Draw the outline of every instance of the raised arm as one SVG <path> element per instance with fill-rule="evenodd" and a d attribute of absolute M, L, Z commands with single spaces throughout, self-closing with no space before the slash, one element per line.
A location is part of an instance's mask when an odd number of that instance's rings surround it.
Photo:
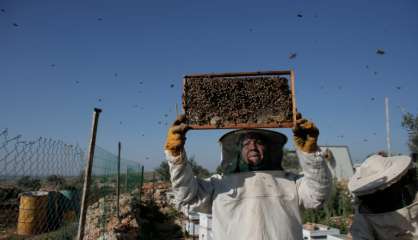
<path fill-rule="evenodd" d="M 185 116 L 180 114 L 169 129 L 165 146 L 165 154 L 169 165 L 172 187 L 176 197 L 176 202 L 180 205 L 189 205 L 191 208 L 200 212 L 210 213 L 211 209 L 213 190 L 213 181 L 217 178 L 212 178 L 205 180 L 196 178 L 194 175 L 191 167 L 187 160 L 186 152 L 185 152 L 184 147 L 186 139 L 185 135 L 189 128 L 187 124 L 185 124 Z"/>
<path fill-rule="evenodd" d="M 294 139 L 294 143 L 297 149 L 297 153 L 302 167 L 304 176 L 297 180 L 297 184 L 299 197 L 299 204 L 305 208 L 316 208 L 321 206 L 326 199 L 330 191 L 331 184 L 332 184 L 330 172 L 328 168 L 317 144 L 319 133 L 318 129 L 313 122 L 303 119 L 299 115 L 296 125 L 293 129 Z"/>

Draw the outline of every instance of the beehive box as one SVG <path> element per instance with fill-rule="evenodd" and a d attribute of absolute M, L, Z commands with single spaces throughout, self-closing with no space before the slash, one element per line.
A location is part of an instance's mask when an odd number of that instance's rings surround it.
<path fill-rule="evenodd" d="M 183 109 L 188 123 L 192 129 L 235 128 L 288 128 L 292 127 L 295 120 L 296 111 L 294 91 L 294 75 L 292 71 L 271 71 L 267 72 L 228 73 L 218 74 L 210 74 L 188 75 L 184 77 L 183 90 Z"/>

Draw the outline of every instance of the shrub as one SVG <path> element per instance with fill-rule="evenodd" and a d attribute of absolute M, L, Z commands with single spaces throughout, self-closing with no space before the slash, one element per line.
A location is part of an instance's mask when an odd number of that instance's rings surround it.
<path fill-rule="evenodd" d="M 354 212 L 354 210 L 352 206 L 350 194 L 348 190 L 346 182 L 337 182 L 334 180 L 330 196 L 324 204 L 323 208 L 316 210 L 311 210 L 311 209 L 303 211 L 303 219 L 304 223 L 308 222 L 319 223 L 339 228 L 343 232 L 341 233 L 346 233 L 348 229 L 348 221 L 350 217 Z"/>
<path fill-rule="evenodd" d="M 66 181 L 65 181 L 64 177 L 56 175 L 52 175 L 48 176 L 46 180 L 48 184 L 49 184 L 57 186 L 61 186 L 65 185 Z"/>
<path fill-rule="evenodd" d="M 22 188 L 34 190 L 38 190 L 41 186 L 41 183 L 40 179 L 36 178 L 33 178 L 29 176 L 23 176 L 17 181 L 17 185 Z"/>

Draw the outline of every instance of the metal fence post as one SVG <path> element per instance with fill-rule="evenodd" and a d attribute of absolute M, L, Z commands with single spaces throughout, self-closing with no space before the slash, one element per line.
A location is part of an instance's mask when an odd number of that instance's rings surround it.
<path fill-rule="evenodd" d="M 84 181 L 82 197 L 80 217 L 78 228 L 77 239 L 82 240 L 84 236 L 86 218 L 88 203 L 87 203 L 89 195 L 89 189 L 91 181 L 91 177 L 94 154 L 96 139 L 99 116 L 102 110 L 98 108 L 94 108 L 93 120 L 92 133 L 90 143 L 87 162 L 84 175 Z"/>
<path fill-rule="evenodd" d="M 121 142 L 118 142 L 118 158 L 117 175 L 117 190 L 116 209 L 118 222 L 120 220 L 119 215 L 120 213 L 119 208 L 120 190 L 120 169 L 121 151 Z"/>

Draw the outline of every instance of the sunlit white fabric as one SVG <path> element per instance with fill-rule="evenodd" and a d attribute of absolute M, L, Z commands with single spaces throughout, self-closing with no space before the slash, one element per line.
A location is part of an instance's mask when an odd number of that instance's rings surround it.
<path fill-rule="evenodd" d="M 212 214 L 212 219 L 214 239 L 220 240 L 227 239 L 282 239 L 297 240 L 302 239 L 302 223 L 300 211 L 300 207 L 311 208 L 319 207 L 323 202 L 328 194 L 331 182 L 330 173 L 321 155 L 297 152 L 305 175 L 299 179 L 296 175 L 280 171 L 262 171 L 246 172 L 221 176 L 216 174 L 207 179 L 199 179 L 193 176 L 192 170 L 186 161 L 179 161 L 175 158 L 187 158 L 185 153 L 177 157 L 172 157 L 167 150 L 166 155 L 170 168 L 171 180 L 178 204 L 183 205 L 188 205 L 193 209 L 200 212 Z M 173 164 L 173 162 L 184 162 L 181 164 Z"/>

